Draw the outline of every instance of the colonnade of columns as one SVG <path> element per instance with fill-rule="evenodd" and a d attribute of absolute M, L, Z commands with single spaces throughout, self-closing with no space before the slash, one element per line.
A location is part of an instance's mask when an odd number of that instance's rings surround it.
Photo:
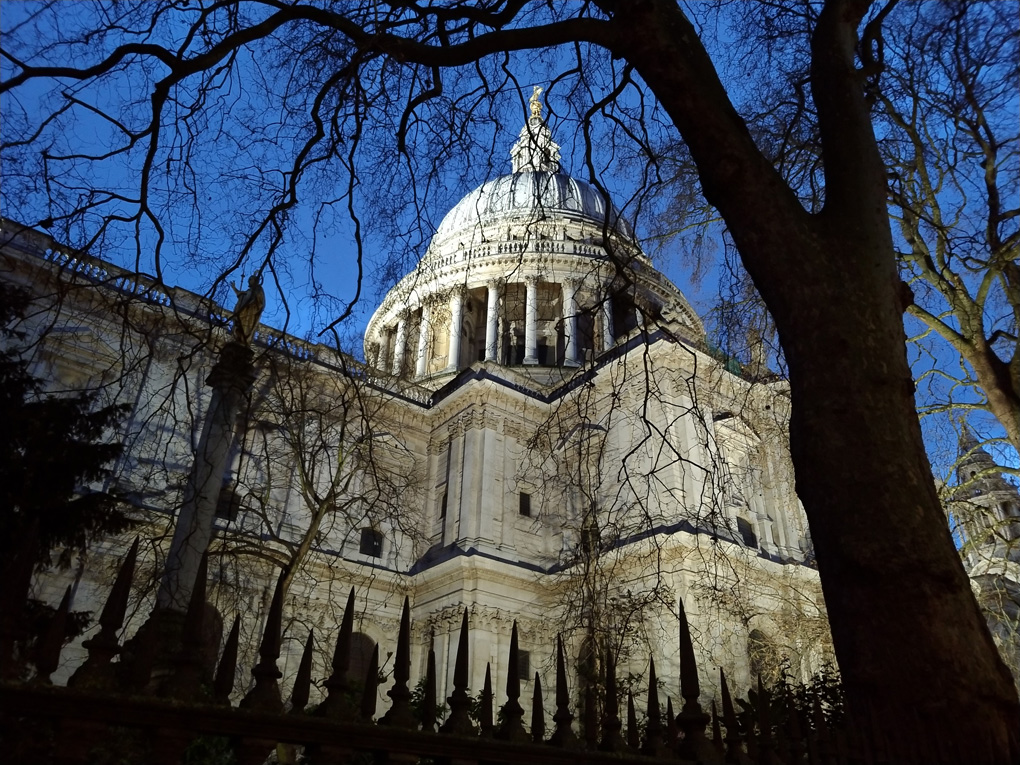
<path fill-rule="evenodd" d="M 399 315 L 396 325 L 381 332 L 380 341 L 372 345 L 370 362 L 396 376 L 403 375 L 408 338 L 408 328 L 412 310 L 408 309 Z M 579 307 L 578 294 L 583 280 L 576 278 L 565 278 L 560 284 L 562 299 L 562 315 L 564 339 L 564 366 L 581 366 L 581 355 L 578 328 Z M 522 363 L 526 365 L 539 365 L 539 286 L 542 279 L 537 275 L 526 275 L 523 280 L 525 287 L 524 356 Z M 491 279 L 486 284 L 486 299 L 484 361 L 499 362 L 499 337 L 500 303 L 506 283 L 504 279 Z M 453 372 L 460 368 L 465 301 L 467 288 L 461 285 L 448 292 L 450 323 L 449 328 L 448 363 L 443 372 Z M 434 301 L 423 301 L 421 308 L 421 318 L 416 339 L 415 376 L 419 378 L 428 374 L 429 341 L 433 324 Z M 609 350 L 615 343 L 612 300 L 607 296 L 599 305 L 598 316 L 601 327 L 601 352 Z"/>

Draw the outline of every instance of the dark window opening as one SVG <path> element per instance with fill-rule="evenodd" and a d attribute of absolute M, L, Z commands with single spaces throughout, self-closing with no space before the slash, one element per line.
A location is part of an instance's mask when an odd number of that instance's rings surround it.
<path fill-rule="evenodd" d="M 542 366 L 551 366 L 550 349 L 545 338 L 539 340 L 537 345 L 536 354 L 538 360 L 538 364 Z"/>
<path fill-rule="evenodd" d="M 580 548 L 583 555 L 589 558 L 595 555 L 601 549 L 601 535 L 599 529 L 591 526 L 587 526 L 581 529 L 580 538 Z"/>
<path fill-rule="evenodd" d="M 448 493 L 444 492 L 442 496 L 440 508 L 440 519 L 445 519 L 447 515 L 448 497 Z"/>
<path fill-rule="evenodd" d="M 382 557 L 383 534 L 379 531 L 375 529 L 366 527 L 361 530 L 359 550 L 361 554 L 373 557 Z"/>
<path fill-rule="evenodd" d="M 525 356 L 525 346 L 523 337 L 515 339 L 513 365 L 519 365 L 523 364 Z"/>
<path fill-rule="evenodd" d="M 242 507 L 241 496 L 237 493 L 235 485 L 231 483 L 222 487 L 219 495 L 215 512 L 215 517 L 225 520 L 230 523 L 235 522 Z"/>
<path fill-rule="evenodd" d="M 737 529 L 745 545 L 752 548 L 758 548 L 758 543 L 756 535 L 749 521 L 743 518 L 737 517 Z"/>
<path fill-rule="evenodd" d="M 520 650 L 518 652 L 518 664 L 517 669 L 518 679 L 527 681 L 531 679 L 530 656 L 530 651 Z"/>
<path fill-rule="evenodd" d="M 531 517 L 531 495 L 521 491 L 519 499 L 519 515 L 526 517 Z"/>
<path fill-rule="evenodd" d="M 619 338 L 628 334 L 637 328 L 637 319 L 635 307 L 633 300 L 629 295 L 621 294 L 615 296 L 612 300 L 613 325 L 615 337 Z"/>

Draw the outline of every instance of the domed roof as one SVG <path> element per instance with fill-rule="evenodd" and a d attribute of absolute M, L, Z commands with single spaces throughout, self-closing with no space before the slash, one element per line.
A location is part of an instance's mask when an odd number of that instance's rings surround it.
<path fill-rule="evenodd" d="M 443 241 L 461 231 L 470 240 L 481 227 L 495 223 L 527 224 L 544 222 L 556 219 L 586 223 L 602 230 L 608 221 L 609 229 L 629 239 L 633 239 L 633 230 L 614 205 L 607 210 L 606 198 L 597 189 L 562 172 L 560 168 L 560 146 L 553 141 L 551 132 L 541 115 L 542 105 L 538 99 L 541 89 L 536 87 L 530 102 L 531 115 L 510 151 L 513 168 L 513 173 L 486 182 L 464 197 L 444 218 L 437 230 L 434 241 Z"/>
<path fill-rule="evenodd" d="M 525 169 L 486 182 L 460 200 L 444 218 L 437 230 L 435 240 L 443 240 L 457 232 L 472 229 L 499 221 L 527 223 L 537 223 L 555 218 L 577 219 L 602 227 L 608 219 L 609 228 L 629 238 L 633 237 L 633 230 L 612 204 L 607 215 L 606 201 L 602 194 L 590 185 L 557 171 Z"/>

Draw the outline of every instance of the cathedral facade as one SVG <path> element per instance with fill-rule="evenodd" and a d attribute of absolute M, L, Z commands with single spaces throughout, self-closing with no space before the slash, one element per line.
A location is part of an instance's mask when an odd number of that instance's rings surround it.
<path fill-rule="evenodd" d="M 701 321 L 681 293 L 642 252 L 627 221 L 600 190 L 561 171 L 557 146 L 534 97 L 530 115 L 511 151 L 512 170 L 467 194 L 444 218 L 419 266 L 393 287 L 370 319 L 364 338 L 364 361 L 260 325 L 253 334 L 255 378 L 240 409 L 217 500 L 209 567 L 210 601 L 227 624 L 240 613 L 244 631 L 256 635 L 280 571 L 287 582 L 284 672 L 292 675 L 309 629 L 325 644 L 335 633 L 349 588 L 356 590 L 358 649 L 366 660 L 374 644 L 392 645 L 404 596 L 411 603 L 419 668 L 430 643 L 437 653 L 440 698 L 449 694 L 461 614 L 467 609 L 471 634 L 470 688 L 479 689 L 488 662 L 495 682 L 514 671 L 525 682 L 551 669 L 557 634 L 563 637 L 581 685 L 612 652 L 621 674 L 642 675 L 651 654 L 662 677 L 677 677 L 677 600 L 685 604 L 709 699 L 720 667 L 745 688 L 755 675 L 803 677 L 817 670 L 831 653 L 823 603 L 805 517 L 796 495 L 786 436 L 789 401 L 786 385 L 761 364 L 750 368 L 710 353 Z M 92 387 L 131 408 L 119 436 L 127 445 L 112 480 L 133 506 L 151 587 L 135 592 L 135 626 L 151 611 L 188 475 L 200 451 L 211 395 L 207 379 L 230 332 L 231 312 L 197 295 L 65 250 L 44 235 L 3 222 L 3 277 L 32 291 L 33 309 L 23 322 L 34 373 L 54 391 Z M 93 609 L 108 585 L 103 575 L 131 541 L 111 539 L 68 575 L 75 578 L 75 610 Z M 512 623 L 520 631 L 521 665 L 505 667 Z M 67 577 L 37 582 L 37 595 L 56 601 Z"/>

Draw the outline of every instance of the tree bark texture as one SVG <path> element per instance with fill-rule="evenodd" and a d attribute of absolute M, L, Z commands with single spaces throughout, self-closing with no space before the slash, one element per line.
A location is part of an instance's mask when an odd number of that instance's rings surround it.
<path fill-rule="evenodd" d="M 820 214 L 808 214 L 757 148 L 730 101 L 693 27 L 675 5 L 651 0 L 621 6 L 613 19 L 618 28 L 617 49 L 632 62 L 672 117 L 697 163 L 706 198 L 722 213 L 747 268 L 774 317 L 789 366 L 792 397 L 791 445 L 798 491 L 809 518 L 838 660 L 845 680 L 849 707 L 889 743 L 894 760 L 919 758 L 918 741 L 936 742 L 942 757 L 955 761 L 1015 761 L 1019 753 L 1020 709 L 1009 672 L 1000 659 L 973 595 L 938 500 L 915 409 L 913 381 L 907 358 L 898 279 L 886 202 L 884 172 L 863 91 L 863 75 L 854 67 L 857 28 L 867 8 L 867 2 L 829 2 L 822 13 L 813 40 L 812 92 L 818 110 L 826 174 L 826 203 Z"/>

